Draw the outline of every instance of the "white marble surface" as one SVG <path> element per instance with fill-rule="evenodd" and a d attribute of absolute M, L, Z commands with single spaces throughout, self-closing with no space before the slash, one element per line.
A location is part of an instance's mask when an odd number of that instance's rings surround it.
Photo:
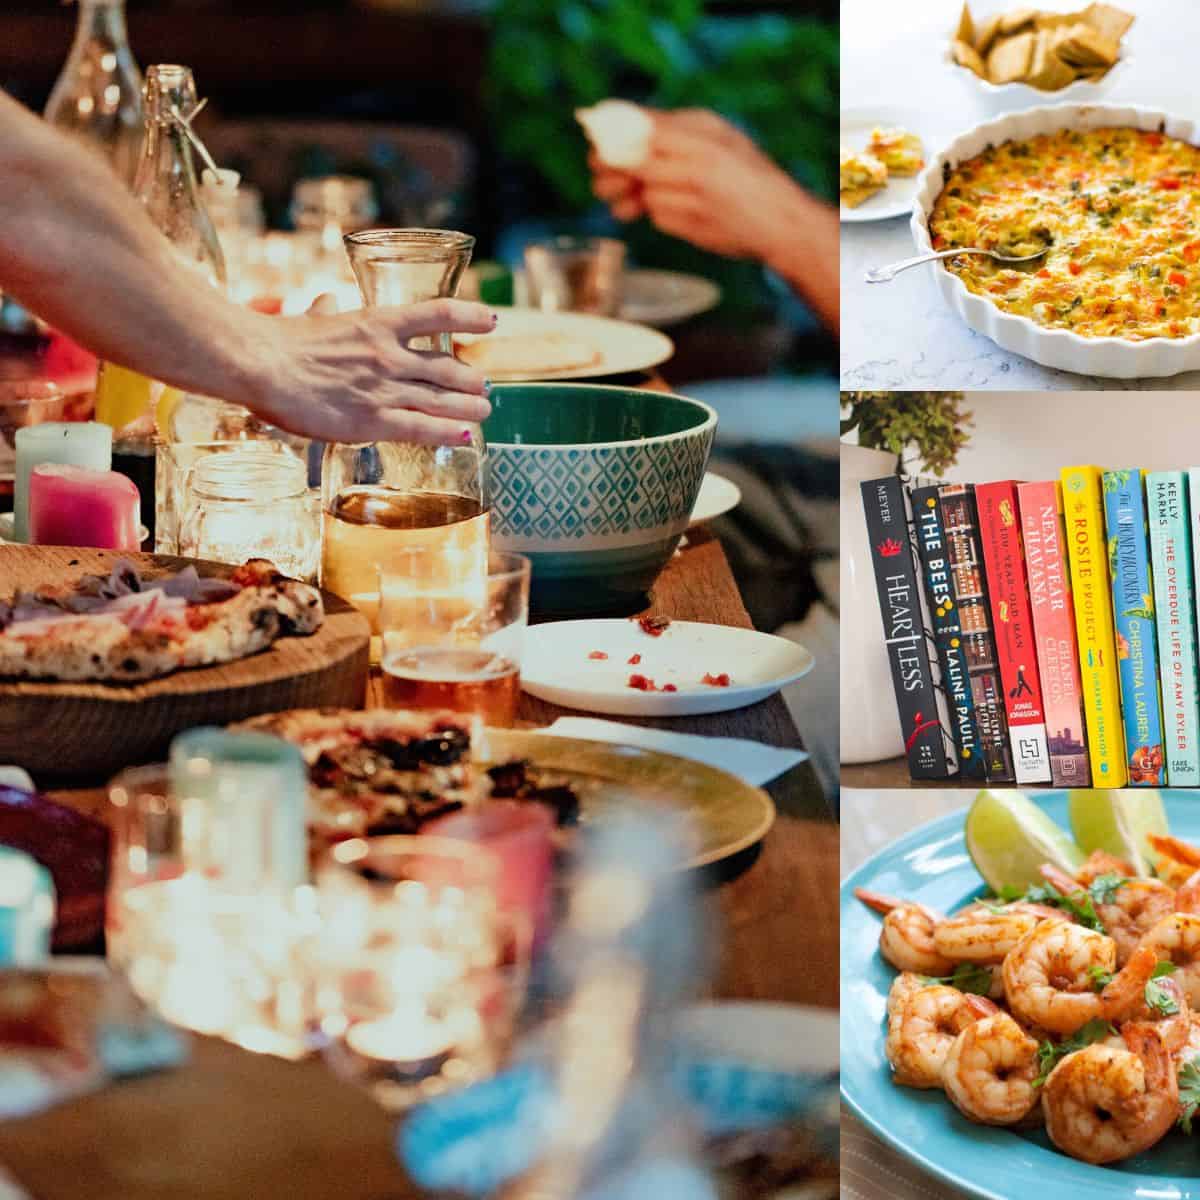
<path fill-rule="evenodd" d="M 907 217 L 877 222 L 841 225 L 842 294 L 841 383 L 845 389 L 1162 390 L 1200 388 L 1200 372 L 1144 381 L 1089 378 L 1048 368 L 1006 351 L 967 328 L 939 297 L 928 267 L 914 268 L 887 284 L 866 285 L 864 270 L 914 254 Z M 845 109 L 877 108 L 919 114 L 927 153 L 933 154 L 956 134 L 1005 111 L 1002 102 L 985 96 L 967 73 L 945 61 L 946 46 L 961 9 L 961 0 L 924 0 L 914 5 L 890 0 L 842 0 L 842 104 Z M 1115 0 L 1138 16 L 1123 43 L 1128 62 L 1098 99 L 1158 106 L 1187 117 L 1200 115 L 1200 93 L 1190 86 L 1196 69 L 1191 48 L 1200 43 L 1200 4 L 1193 0 Z M 980 0 L 971 7 L 977 15 L 1016 7 L 1015 0 Z M 1066 10 L 1082 8 L 1078 0 L 1036 0 L 1040 8 Z"/>

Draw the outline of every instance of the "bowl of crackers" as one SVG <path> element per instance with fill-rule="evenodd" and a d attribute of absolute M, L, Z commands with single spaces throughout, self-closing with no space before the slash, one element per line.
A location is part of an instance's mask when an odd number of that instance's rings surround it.
<path fill-rule="evenodd" d="M 1124 42 L 1135 15 L 1108 3 L 1091 3 L 1086 8 L 1065 12 L 1020 7 L 982 15 L 965 2 L 959 22 L 951 37 L 947 58 L 967 84 L 998 107 L 1006 110 L 1033 103 L 1044 104 L 1048 99 L 1081 102 L 1098 99 L 1128 61 Z"/>
<path fill-rule="evenodd" d="M 539 615 L 571 616 L 633 612 L 645 605 L 646 593 L 673 554 L 688 525 L 703 478 L 717 422 L 716 412 L 704 403 L 678 395 L 630 387 L 555 382 L 494 384 L 489 394 L 493 410 L 484 426 L 489 460 L 492 541 L 495 548 L 527 555 L 532 561 L 531 608 Z"/>

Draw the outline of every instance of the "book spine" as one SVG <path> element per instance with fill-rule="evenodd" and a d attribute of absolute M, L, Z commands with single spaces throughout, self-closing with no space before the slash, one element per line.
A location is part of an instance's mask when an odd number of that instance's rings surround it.
<path fill-rule="evenodd" d="M 1018 785 L 1052 781 L 1041 688 L 1031 620 L 1015 481 L 975 485 L 980 539 L 1016 777 Z"/>
<path fill-rule="evenodd" d="M 1014 772 L 1000 678 L 997 665 L 984 572 L 979 550 L 977 520 L 971 485 L 943 485 L 939 490 L 944 532 L 951 568 L 951 578 L 968 666 L 988 782 L 1013 782 Z"/>
<path fill-rule="evenodd" d="M 1103 516 L 1100 473 L 1095 466 L 1068 467 L 1062 471 L 1064 514 L 1075 613 L 1087 738 L 1094 787 L 1123 787 L 1128 782 Z"/>
<path fill-rule="evenodd" d="M 1033 631 L 1042 690 L 1053 785 L 1063 787 L 1089 787 L 1091 776 L 1085 738 L 1079 664 L 1069 574 L 1065 559 L 1061 485 L 1056 480 L 1017 485 Z"/>
<path fill-rule="evenodd" d="M 894 476 L 861 483 L 861 488 L 885 639 L 910 773 L 912 779 L 945 778 L 951 774 L 945 749 L 931 664 L 928 655 L 904 490 L 900 478 Z"/>
<path fill-rule="evenodd" d="M 1191 529 L 1196 523 L 1196 488 L 1191 488 L 1192 506 L 1189 519 L 1189 480 L 1182 471 L 1148 472 L 1146 482 L 1151 567 L 1159 648 L 1166 776 L 1169 786 L 1200 786 L 1200 721 L 1198 717 L 1197 638 L 1193 615 L 1194 590 Z"/>
<path fill-rule="evenodd" d="M 913 489 L 911 496 L 914 529 L 932 630 L 941 668 L 941 677 L 957 754 L 959 773 L 965 778 L 986 780 L 986 766 L 982 750 L 965 648 L 951 581 L 949 560 L 937 488 L 930 486 Z"/>
<path fill-rule="evenodd" d="M 1159 695 L 1158 659 L 1145 504 L 1140 470 L 1105 470 L 1102 481 L 1109 565 L 1129 781 L 1134 786 L 1155 786 L 1164 783 L 1162 725 Z"/>

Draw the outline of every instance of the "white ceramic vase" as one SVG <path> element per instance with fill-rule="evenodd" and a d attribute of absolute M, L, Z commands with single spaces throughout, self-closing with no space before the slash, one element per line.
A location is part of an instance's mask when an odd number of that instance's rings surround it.
<path fill-rule="evenodd" d="M 840 459 L 841 570 L 840 635 L 840 756 L 843 763 L 875 762 L 903 755 L 904 746 L 886 650 L 860 488 L 860 483 L 895 473 L 897 460 L 891 453 L 842 443 Z"/>

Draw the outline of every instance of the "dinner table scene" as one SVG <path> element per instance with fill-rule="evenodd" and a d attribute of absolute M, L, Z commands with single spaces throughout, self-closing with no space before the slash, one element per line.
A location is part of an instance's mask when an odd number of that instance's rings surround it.
<path fill-rule="evenodd" d="M 18 0 L 0 13 L 0 605 L 0 1200 L 266 1197 L 753 1198 L 820 1200 L 838 1193 L 837 466 L 833 370 L 838 321 L 831 169 L 838 35 L 827 5 L 389 0 L 78 0 L 68 7 Z"/>
<path fill-rule="evenodd" d="M 1161 0 L 1124 4 L 1047 0 L 1032 7 L 998 0 L 946 0 L 901 7 L 882 0 L 854 0 L 844 6 L 841 99 L 842 203 L 841 278 L 847 322 L 841 344 L 841 386 L 849 389 L 1192 390 L 1200 378 L 1189 272 L 1192 163 L 1196 102 L 1175 48 L 1200 32 L 1196 6 Z"/>

